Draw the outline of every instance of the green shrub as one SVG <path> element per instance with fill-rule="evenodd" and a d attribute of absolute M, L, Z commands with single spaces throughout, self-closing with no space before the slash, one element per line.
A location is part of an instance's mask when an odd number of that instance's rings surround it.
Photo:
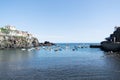
<path fill-rule="evenodd" d="M 4 28 L 0 28 L 2 33 L 9 34 L 11 32 L 9 30 Z"/>

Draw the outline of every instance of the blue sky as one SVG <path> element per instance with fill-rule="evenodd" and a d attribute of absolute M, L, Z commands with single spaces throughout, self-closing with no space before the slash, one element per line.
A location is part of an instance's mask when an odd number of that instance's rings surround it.
<path fill-rule="evenodd" d="M 33 34 L 38 38 L 40 42 L 48 41 L 55 42 L 100 42 L 105 39 L 104 38 L 109 36 L 113 31 L 114 30 L 114 26 L 120 26 L 120 4 L 119 6 L 120 0 L 0 0 L 0 25 L 1 27 L 7 24 L 16 26 L 16 28 L 22 30 L 27 31 Z"/>

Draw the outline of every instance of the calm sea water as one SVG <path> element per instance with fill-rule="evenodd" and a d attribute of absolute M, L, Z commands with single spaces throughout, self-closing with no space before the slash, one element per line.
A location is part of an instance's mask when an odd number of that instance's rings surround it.
<path fill-rule="evenodd" d="M 40 50 L 34 49 L 30 51 L 27 50 L 15 49 L 0 50 L 0 80 L 120 80 L 120 58 L 118 55 L 114 54 L 110 55 L 106 55 L 106 53 L 97 48 L 88 48 L 89 44 L 58 44 L 57 46 L 47 47 L 40 47 Z"/>

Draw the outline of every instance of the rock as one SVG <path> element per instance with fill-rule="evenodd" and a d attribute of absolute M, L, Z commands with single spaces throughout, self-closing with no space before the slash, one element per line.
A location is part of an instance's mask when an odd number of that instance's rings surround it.
<path fill-rule="evenodd" d="M 90 45 L 90 48 L 101 48 L 101 45 Z"/>
<path fill-rule="evenodd" d="M 116 52 L 120 51 L 120 27 L 115 27 L 115 31 L 111 34 L 110 35 L 107 39 L 106 37 L 106 41 L 102 41 L 101 44 L 101 49 L 105 51 L 112 51 Z"/>
<path fill-rule="evenodd" d="M 107 41 L 103 41 L 102 43 L 101 41 L 101 49 L 105 51 L 114 51 L 115 52 L 120 51 L 120 44 L 118 43 L 111 42 Z"/>
<path fill-rule="evenodd" d="M 25 31 L 21 31 L 16 29 L 15 26 L 6 25 L 5 27 L 0 28 L 0 49 L 3 48 L 24 48 L 35 47 L 39 46 L 39 42 L 38 39 L 31 34 Z"/>
<path fill-rule="evenodd" d="M 33 39 L 32 43 L 34 47 L 35 47 L 39 46 L 39 42 L 37 38 L 33 38 Z"/>
<path fill-rule="evenodd" d="M 45 43 L 39 43 L 40 46 L 51 46 L 55 45 L 55 44 L 48 41 L 43 42 Z"/>
<path fill-rule="evenodd" d="M 29 39 L 30 38 L 25 37 L 11 36 L 7 36 L 7 39 L 4 38 L 4 39 L 0 41 L 1 45 L 0 43 L 0 48 L 3 48 L 1 49 L 6 48 L 24 48 L 35 47 L 39 46 L 39 42 L 37 38 L 34 37 Z M 4 37 L 3 35 L 2 37 Z"/>

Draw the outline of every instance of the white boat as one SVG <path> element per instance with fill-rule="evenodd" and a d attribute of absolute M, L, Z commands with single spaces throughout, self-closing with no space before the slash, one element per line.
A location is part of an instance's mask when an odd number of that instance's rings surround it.
<path fill-rule="evenodd" d="M 27 49 L 24 48 L 20 50 L 24 51 Z"/>
<path fill-rule="evenodd" d="M 28 51 L 31 51 L 35 49 L 36 48 L 32 48 L 28 49 Z"/>

